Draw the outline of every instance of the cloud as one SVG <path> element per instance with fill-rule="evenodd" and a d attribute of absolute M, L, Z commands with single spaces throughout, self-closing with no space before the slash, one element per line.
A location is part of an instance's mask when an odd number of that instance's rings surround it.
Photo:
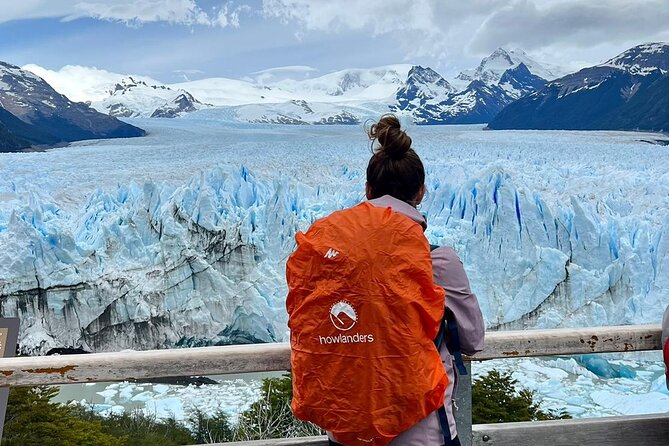
<path fill-rule="evenodd" d="M 137 24 L 151 22 L 165 22 L 192 25 L 209 25 L 211 20 L 207 13 L 201 10 L 193 0 L 87 0 L 74 3 L 73 7 L 74 11 L 66 19 L 75 19 L 83 17 L 90 17 L 103 20 L 116 21 L 132 24 Z"/>
<path fill-rule="evenodd" d="M 110 60 L 123 62 L 126 70 L 141 64 L 139 71 L 164 70 L 171 74 L 175 67 L 197 67 L 211 71 L 212 66 L 223 67 L 228 72 L 240 71 L 246 62 L 254 70 L 266 66 L 290 64 L 322 64 L 319 68 L 337 69 L 346 66 L 367 66 L 402 62 L 426 64 L 449 76 L 474 65 L 498 47 L 520 47 L 536 59 L 571 66 L 583 66 L 607 59 L 638 43 L 669 39 L 669 0 L 359 0 L 15 0 L 0 7 L 0 23 L 12 20 L 45 17 L 73 20 L 83 17 L 122 23 L 134 27 L 153 22 L 171 23 L 201 29 L 187 38 L 162 27 L 146 27 L 148 35 L 161 37 L 132 42 L 124 47 L 125 54 L 105 54 L 103 60 L 97 52 L 90 63 L 78 50 L 68 55 L 65 63 L 114 67 Z M 23 62 L 31 62 L 26 42 L 14 51 Z M 64 43 L 57 38 L 55 44 L 43 43 L 47 48 L 64 48 Z M 212 54 L 227 55 L 226 65 L 213 59 Z M 263 78 L 284 76 L 280 73 L 255 73 Z M 46 59 L 60 60 L 66 57 L 49 55 Z M 226 35 L 217 34 L 222 27 L 226 29 Z M 88 31 L 97 39 L 97 29 Z M 227 29 L 240 27 L 232 34 Z M 56 68 L 60 62 L 50 62 Z"/>
<path fill-rule="evenodd" d="M 171 72 L 179 76 L 184 82 L 188 82 L 191 81 L 191 77 L 194 76 L 199 76 L 204 74 L 204 71 L 196 69 L 183 69 L 179 70 L 174 70 Z"/>
<path fill-rule="evenodd" d="M 307 79 L 314 73 L 318 72 L 319 70 L 310 66 L 300 65 L 294 65 L 292 66 L 284 66 L 271 68 L 253 72 L 248 76 L 244 77 L 244 80 L 261 84 L 276 82 L 286 79 L 302 80 Z"/>
<path fill-rule="evenodd" d="M 446 63 L 452 59 L 485 55 L 497 48 L 517 46 L 539 54 L 554 53 L 579 58 L 579 48 L 604 48 L 609 51 L 618 51 L 621 44 L 636 43 L 658 39 L 666 29 L 666 24 L 669 19 L 669 0 L 602 0 L 594 1 L 572 0 L 476 0 L 456 1 L 434 0 L 369 0 L 357 2 L 346 0 L 263 0 L 263 12 L 266 17 L 276 18 L 287 24 L 297 24 L 299 33 L 314 31 L 340 33 L 352 30 L 364 30 L 377 37 L 388 39 L 388 45 L 398 45 L 408 57 L 430 56 Z"/>
<path fill-rule="evenodd" d="M 542 2 L 527 0 L 513 1 L 489 15 L 476 31 L 471 40 L 470 47 L 472 51 L 486 51 L 500 45 L 517 45 L 529 50 L 538 49 L 554 46 L 591 47 L 605 43 L 621 43 L 635 40 L 641 43 L 666 31 L 669 18 L 669 2 L 665 0 L 604 0 L 596 2 L 585 2 L 578 0 L 563 0 L 551 2 Z"/>
<path fill-rule="evenodd" d="M 362 1 L 330 0 L 325 1 L 313 0 L 263 0 L 263 13 L 266 17 L 277 18 L 287 24 L 295 22 L 307 31 L 339 32 L 349 30 L 368 30 L 375 36 L 397 33 L 412 42 L 406 42 L 408 46 L 425 39 L 439 41 L 443 40 L 443 34 L 434 21 L 436 0 L 415 0 L 409 4 L 404 0 L 370 0 Z M 304 34 L 298 31 L 299 36 Z"/>
<path fill-rule="evenodd" d="M 66 96 L 73 101 L 99 101 L 110 95 L 108 91 L 112 90 L 116 83 L 129 76 L 128 74 L 115 73 L 93 67 L 67 65 L 56 71 L 46 69 L 38 65 L 33 64 L 23 65 L 22 69 L 32 72 L 43 79 L 58 92 Z M 161 84 L 160 82 L 145 76 L 132 75 L 133 79 L 143 81 L 151 85 Z"/>
<path fill-rule="evenodd" d="M 232 1 L 222 2 L 219 6 L 206 11 L 199 6 L 195 0 L 41 0 L 21 0 L 12 5 L 4 6 L 0 11 L 0 23 L 12 20 L 53 17 L 68 20 L 74 20 L 86 17 L 115 22 L 119 22 L 134 26 L 152 22 L 165 22 L 173 24 L 227 27 L 239 27 L 241 13 L 250 11 L 249 7 L 244 4 L 238 4 Z"/>
<path fill-rule="evenodd" d="M 266 16 L 277 17 L 285 22 L 298 21 L 308 30 L 334 30 L 370 28 L 375 35 L 382 34 L 397 30 L 408 29 L 415 29 L 427 30 L 431 28 L 432 22 L 432 0 L 415 0 L 409 9 L 405 0 L 369 0 L 362 2 L 354 2 L 343 0 L 326 1 L 308 0 L 263 0 L 263 11 Z"/>

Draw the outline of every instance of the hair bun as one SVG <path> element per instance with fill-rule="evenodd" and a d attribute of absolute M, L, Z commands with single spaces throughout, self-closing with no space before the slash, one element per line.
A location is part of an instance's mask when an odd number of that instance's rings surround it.
<path fill-rule="evenodd" d="M 378 141 L 379 146 L 376 150 L 377 153 L 383 153 L 393 159 L 401 159 L 405 157 L 411 148 L 412 140 L 401 128 L 399 120 L 395 115 L 387 114 L 381 117 L 378 123 L 373 124 L 368 131 L 369 139 Z"/>

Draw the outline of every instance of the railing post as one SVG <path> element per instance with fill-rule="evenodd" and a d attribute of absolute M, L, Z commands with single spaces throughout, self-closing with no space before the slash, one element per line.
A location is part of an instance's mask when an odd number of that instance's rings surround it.
<path fill-rule="evenodd" d="M 457 408 L 455 412 L 455 416 L 459 440 L 462 446 L 472 446 L 472 388 L 471 365 L 471 361 L 465 361 L 465 366 L 467 370 L 467 375 L 459 375 L 457 378 L 457 385 L 455 397 L 455 403 Z"/>

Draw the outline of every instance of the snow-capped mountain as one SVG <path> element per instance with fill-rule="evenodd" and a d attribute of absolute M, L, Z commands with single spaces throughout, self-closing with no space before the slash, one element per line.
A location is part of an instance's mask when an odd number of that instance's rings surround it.
<path fill-rule="evenodd" d="M 585 130 L 608 129 L 635 130 L 665 130 L 669 129 L 669 52 L 669 43 L 652 43 L 634 47 L 603 63 L 549 82 L 543 89 L 521 99 L 505 108 L 489 125 L 492 129 L 581 129 Z"/>
<path fill-rule="evenodd" d="M 23 149 L 35 145 L 52 145 L 60 143 L 86 139 L 108 138 L 142 136 L 144 131 L 136 127 L 121 122 L 114 118 L 99 113 L 85 104 L 73 102 L 57 92 L 44 80 L 32 73 L 0 61 L 0 152 Z"/>
<path fill-rule="evenodd" d="M 319 103 L 314 103 L 310 104 L 302 100 L 294 100 L 286 103 L 279 104 L 263 105 L 254 104 L 239 106 L 235 108 L 237 118 L 250 123 L 289 124 L 299 125 L 314 124 L 360 124 L 360 119 L 357 115 L 345 110 L 334 109 L 327 104 Z"/>
<path fill-rule="evenodd" d="M 669 71 L 669 45 L 665 43 L 648 43 L 634 47 L 600 65 L 615 67 L 629 72 L 635 75 L 649 73 L 658 69 L 664 74 Z"/>
<path fill-rule="evenodd" d="M 407 115 L 417 124 L 443 124 L 486 123 L 504 107 L 516 99 L 543 86 L 546 81 L 541 76 L 553 76 L 557 69 L 551 66 L 546 68 L 519 50 L 508 52 L 500 49 L 487 58 L 473 73 L 471 81 L 463 83 L 462 78 L 450 82 L 430 67 L 406 65 L 393 65 L 368 69 L 349 69 L 306 80 L 286 80 L 260 85 L 233 83 L 224 79 L 207 79 L 173 86 L 183 88 L 216 105 L 239 105 L 232 111 L 239 121 L 300 124 L 309 123 L 323 123 L 322 116 L 311 113 L 316 107 L 334 119 L 326 119 L 325 123 L 353 123 L 391 111 Z M 296 103 L 306 103 L 307 107 L 296 107 Z M 343 119 L 338 115 L 344 111 L 348 114 Z"/>
<path fill-rule="evenodd" d="M 515 64 L 504 50 L 497 50 L 494 54 L 504 54 L 508 56 L 504 60 L 511 66 L 500 74 L 490 68 L 490 63 L 482 63 L 470 78 L 471 79 L 462 90 L 456 88 L 431 69 L 420 67 L 414 67 L 410 70 L 405 87 L 399 90 L 396 95 L 397 105 L 390 108 L 396 111 L 408 113 L 417 124 L 472 124 L 489 122 L 498 112 L 513 101 L 542 87 L 547 81 L 532 72 L 523 62 Z M 463 85 L 459 82 L 465 76 L 461 73 L 454 84 Z M 532 66 L 538 66 L 535 61 Z M 493 56 L 484 60 L 490 60 Z M 500 67 L 499 63 L 494 67 Z"/>
<path fill-rule="evenodd" d="M 145 81 L 137 80 L 131 76 L 122 80 L 108 90 L 108 96 L 101 101 L 91 103 L 93 107 L 102 112 L 116 117 L 154 117 L 173 118 L 185 113 L 193 112 L 205 106 L 186 90 L 180 89 L 174 89 L 168 86 L 160 84 L 150 84 Z"/>
<path fill-rule="evenodd" d="M 542 88 L 547 83 L 546 79 L 532 73 L 524 63 L 520 63 L 520 64 L 505 71 L 500 78 L 497 84 L 506 91 L 508 95 L 515 99 L 526 95 Z"/>
<path fill-rule="evenodd" d="M 522 64 L 533 74 L 549 81 L 568 74 L 564 69 L 554 65 L 538 62 L 519 49 L 505 50 L 507 49 L 499 48 L 489 56 L 484 58 L 477 68 L 463 71 L 451 82 L 463 90 L 472 80 L 480 80 L 487 84 L 495 84 L 499 83 L 503 75 L 507 70 L 515 68 Z"/>
<path fill-rule="evenodd" d="M 395 94 L 397 90 L 405 85 L 410 72 L 413 67 L 407 64 L 399 64 L 366 69 L 348 69 L 326 74 L 316 78 L 297 81 L 287 79 L 267 86 L 273 89 L 278 89 L 298 96 L 302 99 L 312 102 L 376 101 L 383 101 L 390 100 Z"/>
<path fill-rule="evenodd" d="M 448 83 L 440 74 L 428 67 L 417 66 L 413 66 L 409 72 L 403 87 L 396 91 L 397 108 L 404 111 L 419 108 L 426 106 L 429 101 L 443 101 L 451 94 L 455 93 L 457 90 Z"/>
<path fill-rule="evenodd" d="M 393 111 L 405 114 L 420 124 L 486 123 L 510 102 L 541 87 L 547 78 L 552 78 L 557 69 L 540 64 L 519 50 L 508 51 L 499 48 L 475 69 L 462 73 L 450 82 L 431 68 L 402 64 L 363 69 L 346 69 L 316 77 L 299 80 L 289 79 L 274 80 L 266 76 L 242 80 L 222 78 L 211 78 L 168 85 L 146 78 L 118 75 L 118 80 L 108 85 L 114 74 L 96 69 L 82 73 L 82 67 L 67 67 L 68 80 L 75 71 L 88 81 L 82 84 L 106 85 L 105 94 L 87 91 L 98 99 L 92 101 L 94 107 L 112 115 L 124 117 L 173 117 L 204 108 L 197 100 L 228 109 L 217 113 L 241 122 L 254 122 L 291 124 L 356 123 L 369 117 L 368 109 L 382 113 Z M 64 80 L 60 72 L 52 72 L 33 66 L 37 72 L 45 72 L 55 85 L 64 85 L 69 90 L 76 89 L 76 84 Z M 71 95 L 79 95 L 78 91 L 71 91 Z"/>
<path fill-rule="evenodd" d="M 309 102 L 302 100 L 293 100 L 274 104 L 250 104 L 234 106 L 209 108 L 192 115 L 194 119 L 234 123 L 280 124 L 301 125 L 349 125 L 360 124 L 369 119 L 377 119 L 381 115 L 390 111 L 387 104 L 375 102 L 363 103 L 351 102 L 341 103 L 319 102 Z"/>

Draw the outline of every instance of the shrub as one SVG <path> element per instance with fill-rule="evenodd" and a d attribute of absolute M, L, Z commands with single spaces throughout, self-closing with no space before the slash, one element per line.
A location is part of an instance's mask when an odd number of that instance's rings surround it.
<path fill-rule="evenodd" d="M 565 412 L 545 411 L 541 410 L 539 404 L 534 402 L 534 392 L 526 389 L 516 389 L 518 382 L 512 378 L 511 374 L 492 370 L 486 375 L 474 381 L 472 388 L 472 420 L 473 424 L 558 419 L 572 418 Z"/>
<path fill-rule="evenodd" d="M 78 417 L 77 408 L 70 406 L 63 406 L 50 401 L 58 392 L 57 388 L 40 386 L 31 388 L 14 388 L 10 390 L 2 441 L 3 446 L 118 446 L 123 445 L 124 439 L 105 433 L 99 420 L 88 419 L 84 420 Z"/>
<path fill-rule="evenodd" d="M 173 418 L 157 420 L 154 415 L 147 415 L 138 410 L 105 416 L 100 415 L 88 408 L 80 407 L 77 414 L 83 419 L 92 421 L 96 420 L 101 424 L 103 432 L 120 438 L 123 446 L 174 446 L 195 444 L 196 442 L 190 430 L 184 425 Z"/>

